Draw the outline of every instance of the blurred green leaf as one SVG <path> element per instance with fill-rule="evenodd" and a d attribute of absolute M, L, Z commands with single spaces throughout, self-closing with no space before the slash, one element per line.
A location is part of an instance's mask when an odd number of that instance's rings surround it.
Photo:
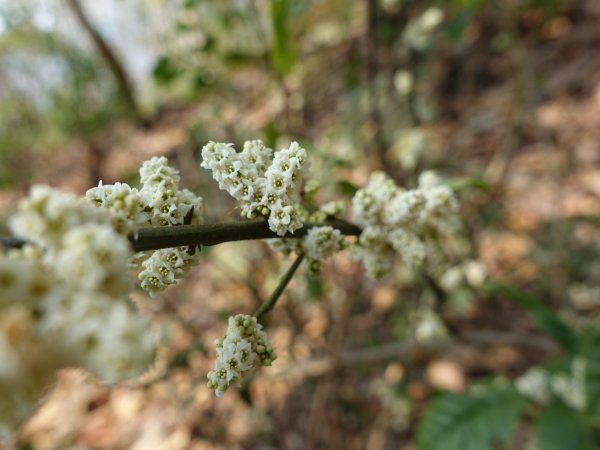
<path fill-rule="evenodd" d="M 296 61 L 297 53 L 290 41 L 289 34 L 289 15 L 290 3 L 294 3 L 287 0 L 271 0 L 271 21 L 273 36 L 273 40 L 270 54 L 271 64 L 280 75 L 285 76 L 291 71 Z"/>
<path fill-rule="evenodd" d="M 356 194 L 355 193 L 360 189 L 355 185 L 346 180 L 341 180 L 336 183 L 337 189 L 344 194 L 345 194 L 352 197 Z"/>
<path fill-rule="evenodd" d="M 580 355 L 584 357 L 586 362 L 585 383 L 587 406 L 587 414 L 595 420 L 600 420 L 600 328 L 596 327 L 587 329 L 582 332 L 581 340 Z"/>
<path fill-rule="evenodd" d="M 454 41 L 459 41 L 462 37 L 469 24 L 471 23 L 474 14 L 474 10 L 469 8 L 462 8 L 449 20 L 445 26 L 446 32 L 450 38 Z"/>
<path fill-rule="evenodd" d="M 590 450 L 597 448 L 593 444 L 591 437 L 591 430 L 585 423 L 583 419 L 577 412 L 561 403 L 555 402 L 543 409 L 535 419 L 535 433 L 537 448 L 545 450 L 563 450 L 567 449 Z"/>
<path fill-rule="evenodd" d="M 276 145 L 277 141 L 281 134 L 276 125 L 273 121 L 269 121 L 265 126 L 262 131 L 263 131 L 264 141 L 267 147 L 274 148 Z"/>
<path fill-rule="evenodd" d="M 417 430 L 417 446 L 419 450 L 493 450 L 495 443 L 507 444 L 511 438 L 524 403 L 516 391 L 511 387 L 498 388 L 494 387 L 462 394 L 448 393 L 443 393 L 430 404 Z"/>
<path fill-rule="evenodd" d="M 576 352 L 578 345 L 578 336 L 577 332 L 562 321 L 554 312 L 535 297 L 507 284 L 497 283 L 488 283 L 484 286 L 484 290 L 489 294 L 499 294 L 504 296 L 529 313 L 538 329 L 545 334 L 552 338 L 567 351 L 571 354 Z"/>
<path fill-rule="evenodd" d="M 155 65 L 153 71 L 153 76 L 156 81 L 163 84 L 167 84 L 174 80 L 180 73 L 180 71 L 168 56 L 161 56 Z"/>
<path fill-rule="evenodd" d="M 490 189 L 490 185 L 482 179 L 473 177 L 460 177 L 458 178 L 452 178 L 445 181 L 446 185 L 452 189 L 456 191 L 461 190 L 467 188 L 475 188 L 488 191 Z"/>

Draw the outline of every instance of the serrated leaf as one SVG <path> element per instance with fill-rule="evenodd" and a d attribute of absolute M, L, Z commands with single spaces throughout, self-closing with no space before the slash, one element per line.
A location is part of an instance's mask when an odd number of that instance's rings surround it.
<path fill-rule="evenodd" d="M 449 393 L 442 394 L 431 403 L 422 420 L 417 431 L 417 445 L 419 450 L 491 450 L 493 445 L 500 443 L 506 444 L 510 440 L 524 402 L 512 387 L 505 388 L 491 388 L 484 391 L 461 394 Z"/>
<path fill-rule="evenodd" d="M 591 435 L 591 430 L 580 417 L 577 412 L 561 403 L 553 403 L 542 410 L 536 418 L 535 423 L 535 433 L 537 448 L 545 450 L 562 450 L 567 449 L 590 450 L 595 448 L 592 442 Z"/>
<path fill-rule="evenodd" d="M 490 294 L 499 294 L 503 295 L 530 314 L 535 324 L 540 331 L 552 338 L 567 351 L 572 354 L 576 351 L 578 344 L 578 336 L 575 330 L 570 327 L 565 323 L 550 309 L 535 297 L 509 285 L 498 283 L 488 283 L 484 286 L 484 290 Z"/>

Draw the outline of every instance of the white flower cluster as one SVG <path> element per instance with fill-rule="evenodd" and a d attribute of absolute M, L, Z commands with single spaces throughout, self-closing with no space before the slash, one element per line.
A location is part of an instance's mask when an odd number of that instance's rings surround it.
<path fill-rule="evenodd" d="M 586 410 L 587 402 L 585 381 L 587 361 L 580 357 L 575 357 L 572 361 L 569 373 L 562 372 L 551 374 L 546 370 L 540 367 L 533 367 L 515 381 L 515 386 L 522 395 L 541 405 L 547 405 L 553 395 L 561 399 L 565 404 L 578 411 Z"/>
<path fill-rule="evenodd" d="M 216 396 L 221 396 L 228 387 L 233 386 L 239 387 L 241 382 L 251 371 L 260 366 L 269 366 L 275 360 L 276 356 L 266 334 L 262 331 L 262 327 L 253 316 L 240 314 L 229 318 L 227 330 L 224 337 L 216 341 L 217 354 L 214 369 L 208 373 L 208 387 L 215 390 Z"/>
<path fill-rule="evenodd" d="M 356 258 L 362 261 L 369 275 L 377 279 L 388 272 L 391 266 L 391 258 L 397 251 L 409 267 L 421 267 L 432 270 L 438 267 L 442 256 L 436 246 L 436 238 L 453 234 L 459 229 L 458 203 L 451 189 L 443 185 L 437 176 L 431 172 L 424 172 L 419 179 L 418 189 L 406 190 L 399 187 L 383 172 L 374 172 L 365 188 L 357 191 L 352 201 L 353 218 L 363 229 L 357 246 L 352 249 Z"/>
<path fill-rule="evenodd" d="M 191 266 L 196 262 L 196 258 L 195 254 L 191 254 L 186 247 L 177 247 L 173 248 L 162 249 L 151 252 L 144 252 L 143 255 L 150 254 L 145 258 L 143 258 L 140 265 L 143 270 L 138 274 L 141 281 L 141 286 L 152 297 L 163 290 L 170 285 L 175 283 L 177 279 L 183 278 Z"/>
<path fill-rule="evenodd" d="M 319 270 L 322 260 L 346 248 L 346 242 L 342 233 L 338 230 L 330 226 L 312 227 L 303 238 L 288 238 L 270 239 L 266 241 L 274 252 L 280 252 L 288 255 L 294 252 L 298 254 L 302 253 L 305 254 L 309 268 L 313 273 Z M 339 217 L 343 215 L 345 211 L 345 206 L 343 202 L 339 201 L 333 201 L 322 205 L 318 210 L 310 214 L 304 213 L 302 215 L 308 222 L 319 223 L 326 221 L 327 219 Z"/>
<path fill-rule="evenodd" d="M 433 33 L 444 18 L 444 14 L 442 10 L 436 7 L 431 7 L 426 10 L 418 17 L 410 21 L 404 30 L 402 36 L 403 43 L 408 47 L 418 51 L 425 51 L 431 44 Z"/>
<path fill-rule="evenodd" d="M 22 248 L 0 253 L 0 358 L 3 362 L 0 371 L 0 428 L 6 428 L 29 413 L 44 390 L 52 382 L 54 371 L 65 366 L 83 366 L 105 380 L 115 381 L 139 375 L 153 361 L 154 345 L 147 320 L 135 312 L 128 296 L 131 286 L 127 261 L 131 254 L 128 240 L 112 228 L 110 213 L 91 206 L 87 201 L 41 186 L 35 186 L 28 197 L 22 200 L 16 213 L 8 222 L 13 234 L 30 242 Z"/>
<path fill-rule="evenodd" d="M 103 185 L 101 181 L 99 186 L 88 190 L 85 196 L 94 204 L 110 210 L 116 219 L 118 228 L 124 232 L 133 231 L 141 226 L 155 225 L 160 226 L 171 226 L 194 222 L 199 223 L 203 222 L 203 199 L 187 189 L 179 189 L 180 176 L 177 170 L 169 166 L 166 157 L 153 157 L 149 160 L 144 162 L 139 172 L 141 184 L 141 189 L 133 188 L 123 182 L 112 185 Z M 139 275 L 141 287 L 153 296 L 184 276 L 188 269 L 196 260 L 195 256 L 188 253 L 187 246 L 172 249 L 141 253 L 132 258 L 130 267 L 142 269 Z"/>
<path fill-rule="evenodd" d="M 448 292 L 455 290 L 465 285 L 476 288 L 480 287 L 485 281 L 487 275 L 485 267 L 481 262 L 474 260 L 465 260 L 459 264 L 451 267 L 446 270 L 440 278 L 439 282 L 441 287 Z"/>
<path fill-rule="evenodd" d="M 300 218 L 300 187 L 309 167 L 306 150 L 294 142 L 287 148 L 274 153 L 259 140 L 245 142 L 243 149 L 240 153 L 236 152 L 232 144 L 210 142 L 203 147 L 201 167 L 212 170 L 213 177 L 219 184 L 220 189 L 226 190 L 229 194 L 241 203 L 241 215 L 247 218 L 253 218 L 261 215 L 268 216 L 269 228 L 281 236 L 303 227 Z"/>

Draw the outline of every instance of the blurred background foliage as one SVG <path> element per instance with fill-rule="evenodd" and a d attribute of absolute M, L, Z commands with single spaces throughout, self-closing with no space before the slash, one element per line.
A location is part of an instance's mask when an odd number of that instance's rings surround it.
<path fill-rule="evenodd" d="M 155 154 L 166 154 L 181 171 L 184 184 L 205 196 L 208 221 L 237 219 L 237 207 L 196 168 L 202 146 L 209 140 L 233 142 L 261 138 L 274 148 L 298 139 L 310 152 L 314 178 L 322 183 L 318 201 L 350 197 L 374 169 L 383 169 L 399 183 L 413 187 L 421 170 L 437 169 L 461 198 L 465 230 L 462 240 L 448 244 L 454 270 L 437 281 L 399 266 L 378 284 L 366 279 L 348 257 L 334 258 L 318 276 L 300 273 L 270 323 L 281 366 L 271 374 L 259 374 L 246 389 L 215 402 L 202 385 L 210 363 L 210 341 L 221 333 L 222 317 L 253 309 L 275 284 L 286 263 L 256 243 L 203 249 L 205 260 L 189 280 L 146 308 L 158 319 L 164 348 L 160 356 L 168 369 L 154 388 L 99 388 L 77 378 L 63 377 L 48 404 L 69 409 L 64 390 L 75 389 L 91 401 L 81 416 L 99 417 L 125 397 L 154 419 L 139 415 L 128 434 L 119 420 L 111 418 L 109 432 L 93 439 L 81 421 L 74 421 L 56 438 L 43 433 L 59 419 L 41 413 L 19 431 L 22 441 L 35 448 L 51 448 L 55 442 L 84 443 L 91 448 L 152 448 L 143 440 L 145 425 L 160 416 L 161 448 L 366 448 L 373 449 L 598 448 L 600 391 L 597 350 L 600 298 L 599 277 L 600 133 L 597 128 L 600 68 L 597 50 L 599 9 L 595 0 L 361 0 L 64 0 L 0 0 L 0 208 L 8 212 L 33 183 L 44 182 L 79 193 L 100 181 L 133 181 L 140 162 Z M 542 370 L 547 396 L 543 402 L 531 401 L 517 381 L 534 368 Z M 585 391 L 585 406 L 572 399 L 577 389 Z"/>

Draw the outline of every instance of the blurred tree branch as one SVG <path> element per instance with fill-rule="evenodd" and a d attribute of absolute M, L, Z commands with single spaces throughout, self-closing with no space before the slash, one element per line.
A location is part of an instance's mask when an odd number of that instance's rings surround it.
<path fill-rule="evenodd" d="M 92 39 L 93 43 L 101 57 L 105 62 L 114 77 L 119 89 L 128 108 L 133 116 L 140 121 L 142 120 L 142 115 L 138 104 L 135 98 L 132 86 L 126 70 L 124 66 L 113 50 L 99 32 L 90 21 L 83 9 L 79 0 L 67 0 L 67 4 L 74 14 L 82 27 Z"/>

